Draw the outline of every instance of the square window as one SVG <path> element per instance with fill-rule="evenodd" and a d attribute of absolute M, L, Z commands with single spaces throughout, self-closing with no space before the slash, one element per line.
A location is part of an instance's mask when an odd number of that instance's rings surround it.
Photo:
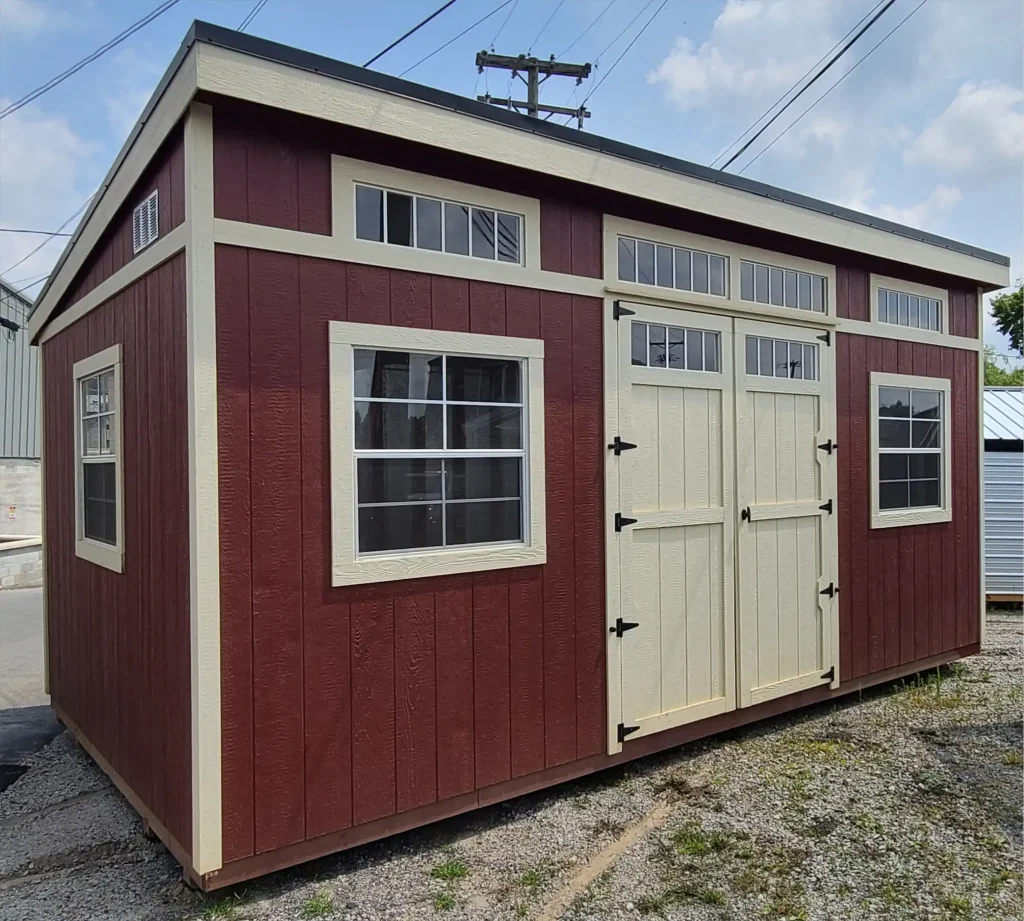
<path fill-rule="evenodd" d="M 342 585 L 527 565 L 545 562 L 543 436 L 543 397 L 528 385 L 534 374 L 542 378 L 543 343 L 537 340 L 330 322 L 332 497 L 332 584 Z"/>

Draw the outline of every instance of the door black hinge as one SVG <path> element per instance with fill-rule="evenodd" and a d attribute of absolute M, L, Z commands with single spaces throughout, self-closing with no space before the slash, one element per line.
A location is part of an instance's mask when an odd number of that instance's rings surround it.
<path fill-rule="evenodd" d="M 630 518 L 622 516 L 620 512 L 615 513 L 615 531 L 620 532 L 624 526 L 633 524 L 637 522 L 637 518 Z"/>
<path fill-rule="evenodd" d="M 833 514 L 833 500 L 829 499 L 825 504 L 819 506 L 819 510 L 826 511 L 829 515 Z"/>
<path fill-rule="evenodd" d="M 817 448 L 824 451 L 830 455 L 834 452 L 838 450 L 838 443 L 834 442 L 830 439 L 823 444 L 819 444 Z"/>
<path fill-rule="evenodd" d="M 635 315 L 636 312 L 621 305 L 621 301 L 615 300 L 613 307 L 613 319 L 617 321 L 623 316 Z"/>
<path fill-rule="evenodd" d="M 822 334 L 816 337 L 818 340 L 824 342 L 827 346 L 831 345 L 831 331 L 827 331 Z"/>
<path fill-rule="evenodd" d="M 746 521 L 751 520 L 751 510 L 749 506 L 748 506 L 741 510 L 741 520 Z"/>
<path fill-rule="evenodd" d="M 613 451 L 616 456 L 618 456 L 624 451 L 637 448 L 637 444 L 630 443 L 622 440 L 619 436 L 615 436 L 613 443 L 608 445 L 608 449 Z"/>
<path fill-rule="evenodd" d="M 641 626 L 638 622 L 625 622 L 622 617 L 618 617 L 615 622 L 615 626 L 609 628 L 609 632 L 613 634 L 618 638 L 622 638 L 624 632 Z"/>
<path fill-rule="evenodd" d="M 835 666 L 833 665 L 828 671 L 822 674 L 821 678 L 830 682 L 835 680 Z"/>
<path fill-rule="evenodd" d="M 839 588 L 834 583 L 830 582 L 830 583 L 825 589 L 820 591 L 819 594 L 823 595 L 827 595 L 831 598 L 835 596 L 839 592 Z"/>
<path fill-rule="evenodd" d="M 625 741 L 627 736 L 639 730 L 640 726 L 627 726 L 622 723 L 619 723 L 617 729 L 617 737 L 620 744 Z"/>

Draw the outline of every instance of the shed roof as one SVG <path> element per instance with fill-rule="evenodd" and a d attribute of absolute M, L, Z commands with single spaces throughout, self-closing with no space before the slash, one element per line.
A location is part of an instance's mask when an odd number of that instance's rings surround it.
<path fill-rule="evenodd" d="M 983 396 L 983 427 L 985 439 L 1024 441 L 1024 389 L 1016 387 L 986 387 Z"/>

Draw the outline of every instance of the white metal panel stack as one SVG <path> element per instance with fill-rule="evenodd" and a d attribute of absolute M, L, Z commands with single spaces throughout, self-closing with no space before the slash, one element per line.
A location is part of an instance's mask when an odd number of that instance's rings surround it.
<path fill-rule="evenodd" d="M 984 434 L 986 443 L 984 479 L 985 547 L 985 590 L 987 595 L 1021 595 L 1024 591 L 1024 453 L 1020 452 L 1024 435 L 1024 392 L 1019 388 L 986 388 L 984 395 Z"/>

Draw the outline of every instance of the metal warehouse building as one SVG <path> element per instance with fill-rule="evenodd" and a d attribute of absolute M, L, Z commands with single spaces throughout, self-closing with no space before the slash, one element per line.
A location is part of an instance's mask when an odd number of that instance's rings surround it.
<path fill-rule="evenodd" d="M 1021 601 L 1024 594 L 1024 452 L 1024 391 L 1015 387 L 985 387 L 983 408 L 984 448 L 985 592 L 989 601 Z"/>

